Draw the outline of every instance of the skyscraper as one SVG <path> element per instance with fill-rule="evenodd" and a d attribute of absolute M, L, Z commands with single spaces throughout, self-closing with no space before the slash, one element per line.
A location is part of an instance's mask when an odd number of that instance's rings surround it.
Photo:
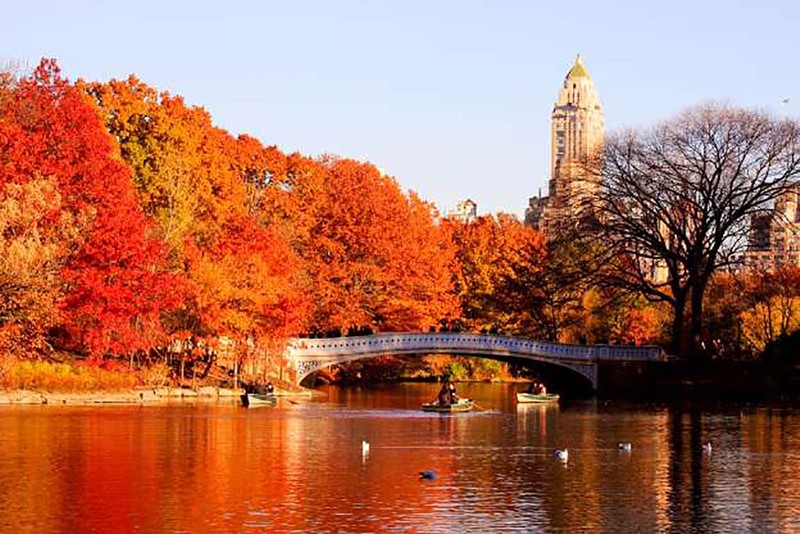
<path fill-rule="evenodd" d="M 588 203 L 599 190 L 600 184 L 596 174 L 584 172 L 584 164 L 602 148 L 604 132 L 604 119 L 601 104 L 592 79 L 578 54 L 572 67 L 566 75 L 551 115 L 551 153 L 549 187 L 548 195 L 530 198 L 525 222 L 550 234 L 563 227 L 567 227 L 581 221 Z"/>

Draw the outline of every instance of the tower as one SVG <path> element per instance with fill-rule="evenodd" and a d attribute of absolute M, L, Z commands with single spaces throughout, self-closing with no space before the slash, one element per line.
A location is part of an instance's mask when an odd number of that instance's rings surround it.
<path fill-rule="evenodd" d="M 587 173 L 584 164 L 602 148 L 604 132 L 604 119 L 601 104 L 592 79 L 578 54 L 573 65 L 567 74 L 559 91 L 558 100 L 554 105 L 551 117 L 550 173 L 548 197 L 531 197 L 526 214 L 526 222 L 547 232 L 553 231 L 562 226 L 581 219 L 587 205 L 599 191 L 600 183 L 596 173 Z"/>

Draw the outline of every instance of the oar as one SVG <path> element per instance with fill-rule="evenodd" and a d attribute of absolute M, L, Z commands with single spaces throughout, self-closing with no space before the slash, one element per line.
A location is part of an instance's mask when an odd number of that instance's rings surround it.
<path fill-rule="evenodd" d="M 487 409 L 480 406 L 476 401 L 472 400 L 473 406 L 473 407 L 477 409 L 477 411 L 487 411 Z"/>

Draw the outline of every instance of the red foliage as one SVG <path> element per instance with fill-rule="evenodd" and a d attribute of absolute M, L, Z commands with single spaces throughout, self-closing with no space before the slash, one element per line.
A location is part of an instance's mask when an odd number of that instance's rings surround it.
<path fill-rule="evenodd" d="M 153 337 L 160 337 L 159 313 L 176 305 L 182 296 L 173 289 L 181 280 L 163 270 L 163 245 L 148 236 L 150 225 L 136 203 L 129 169 L 116 157 L 113 141 L 103 127 L 91 106 L 79 91 L 60 76 L 58 67 L 53 60 L 43 60 L 32 76 L 21 80 L 0 108 L 0 187 L 10 182 L 23 183 L 37 176 L 55 177 L 64 208 L 81 223 L 82 236 L 64 245 L 72 248 L 62 271 L 67 293 L 61 304 L 72 345 L 93 354 L 122 353 L 151 346 Z"/>

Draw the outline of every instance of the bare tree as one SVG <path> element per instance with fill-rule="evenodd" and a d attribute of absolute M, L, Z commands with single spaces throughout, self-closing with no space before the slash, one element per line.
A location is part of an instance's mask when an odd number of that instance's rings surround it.
<path fill-rule="evenodd" d="M 751 217 L 768 207 L 800 174 L 800 130 L 794 121 L 780 121 L 761 113 L 717 105 L 706 105 L 689 110 L 677 118 L 646 131 L 630 131 L 608 138 L 599 159 L 591 168 L 602 176 L 602 187 L 596 207 L 598 236 L 610 254 L 606 263 L 606 281 L 644 294 L 648 299 L 668 302 L 673 308 L 672 354 L 685 355 L 690 347 L 694 354 L 700 342 L 703 308 L 703 296 L 710 278 L 715 271 L 735 263 L 746 245 Z M 690 312 L 689 337 L 683 336 L 687 304 Z"/>

